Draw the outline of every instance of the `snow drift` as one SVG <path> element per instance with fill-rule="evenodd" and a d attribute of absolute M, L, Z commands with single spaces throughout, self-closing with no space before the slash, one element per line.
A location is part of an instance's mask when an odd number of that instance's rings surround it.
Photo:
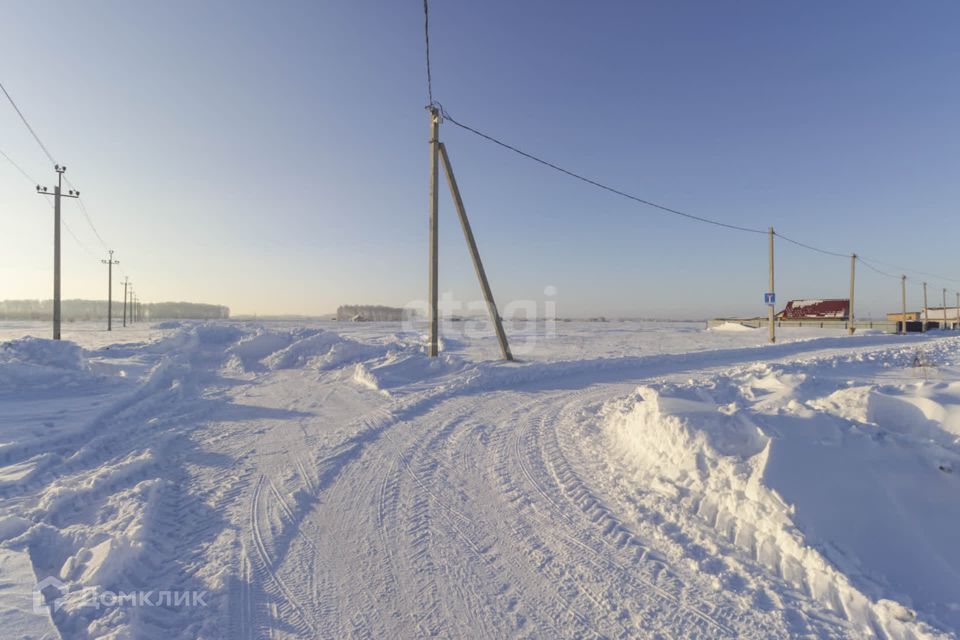
<path fill-rule="evenodd" d="M 960 627 L 960 547 L 955 543 L 960 521 L 957 469 L 960 453 L 953 423 L 940 420 L 960 406 L 956 385 L 931 382 L 854 385 L 845 376 L 866 368 L 856 359 L 841 360 L 814 367 L 758 365 L 732 375 L 715 376 L 706 381 L 642 386 L 628 398 L 607 406 L 605 423 L 614 444 L 635 475 L 636 486 L 647 487 L 736 545 L 747 558 L 759 561 L 789 584 L 824 602 L 863 634 L 904 638 L 937 636 L 932 627 Z"/>

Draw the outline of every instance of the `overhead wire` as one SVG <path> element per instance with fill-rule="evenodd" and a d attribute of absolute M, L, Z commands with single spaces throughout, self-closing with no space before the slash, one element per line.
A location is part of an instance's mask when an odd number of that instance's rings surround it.
<path fill-rule="evenodd" d="M 83 199 L 78 196 L 77 199 L 81 211 L 87 223 L 102 246 L 105 250 L 109 250 L 108 246 L 105 242 L 94 224 Z M 64 180 L 71 189 L 78 191 L 70 181 L 65 176 Z"/>
<path fill-rule="evenodd" d="M 554 170 L 601 189 L 628 199 L 664 212 L 703 223 L 738 231 L 755 234 L 768 234 L 767 230 L 751 228 L 724 222 L 708 218 L 662 205 L 629 193 L 600 182 L 541 158 L 456 120 L 443 110 L 442 117 L 456 126 L 504 148 Z"/>
<path fill-rule="evenodd" d="M 667 213 L 683 217 L 691 220 L 737 231 L 755 234 L 767 234 L 769 230 L 758 229 L 729 223 L 689 213 L 648 200 L 613 187 L 553 163 L 453 118 L 433 97 L 429 35 L 429 13 L 428 0 L 424 0 L 424 26 L 427 79 L 427 88 L 430 107 L 438 107 L 443 119 L 464 130 L 514 153 L 573 178 L 614 194 Z M 774 235 L 787 242 L 808 250 L 834 257 L 846 258 L 852 255 L 826 249 L 794 239 L 774 230 Z M 920 274 L 946 281 L 960 283 L 959 279 L 914 269 L 909 269 L 871 258 L 871 261 L 901 270 L 907 273 Z M 883 271 L 858 255 L 856 259 L 869 269 L 881 275 L 894 278 L 902 277 Z"/>
<path fill-rule="evenodd" d="M 873 258 L 870 260 L 875 263 L 880 264 L 900 270 L 905 273 L 911 273 L 956 283 L 960 283 L 960 279 L 953 278 L 929 272 L 908 268 Z"/>
<path fill-rule="evenodd" d="M 492 136 L 460 122 L 453 118 L 440 106 L 442 117 L 456 126 L 513 152 L 574 178 L 602 189 L 660 210 L 696 221 L 734 230 L 756 234 L 768 234 L 769 230 L 756 229 L 728 223 L 692 214 L 659 204 L 622 191 L 567 169 L 529 153 Z M 825 249 L 796 239 L 774 230 L 774 235 L 787 242 L 808 250 L 825 255 L 842 258 L 849 258 L 851 254 Z M 922 275 L 954 283 L 960 283 L 960 279 L 948 277 L 943 275 L 900 266 L 871 258 L 873 262 L 886 265 L 910 273 Z M 865 261 L 858 254 L 858 259 L 871 269 L 885 275 L 890 275 Z"/>
<path fill-rule="evenodd" d="M 52 164 L 57 166 L 57 162 L 39 137 L 5 87 L 0 82 L 0 90 L 2 90 L 8 100 L 15 110 L 26 127 Z"/>
<path fill-rule="evenodd" d="M 434 104 L 432 89 L 431 59 L 430 54 L 429 29 L 429 13 L 428 0 L 423 0 L 424 14 L 424 26 L 425 40 L 426 62 L 426 71 L 429 106 L 435 105 Z"/>
<path fill-rule="evenodd" d="M 0 88 L 28 130 L 43 152 L 53 165 L 58 165 L 58 163 L 30 124 L 21 110 L 5 87 L 0 82 Z M 107 245 L 95 225 L 90 215 L 84 202 L 78 196 L 78 200 L 81 211 L 87 223 L 102 246 L 106 249 Z M 4 157 L 9 161 L 26 177 L 33 183 L 37 185 L 37 181 L 31 177 L 10 158 L 4 153 Z M 71 189 L 77 190 L 68 178 L 64 177 L 64 180 Z"/>
<path fill-rule="evenodd" d="M 60 222 L 63 227 L 73 239 L 80 248 L 93 257 L 97 257 L 95 253 L 91 250 L 89 246 L 82 242 L 62 215 Z M 0 154 L 13 166 L 15 167 L 26 180 L 32 184 L 36 184 L 36 180 L 20 167 L 21 166 L 7 154 L 0 149 Z M 48 199 L 48 203 L 53 207 L 55 204 Z M 46 193 L 46 196 L 53 197 L 53 194 Z"/>
<path fill-rule="evenodd" d="M 37 181 L 31 176 L 15 161 L 7 154 L 0 148 L 0 154 L 22 175 L 32 184 L 37 184 Z"/>
<path fill-rule="evenodd" d="M 836 257 L 849 258 L 852 254 L 845 254 L 820 248 L 791 238 L 776 231 L 774 231 L 774 235 L 789 243 L 791 243 L 800 247 L 823 254 Z"/>
<path fill-rule="evenodd" d="M 902 275 L 897 275 L 889 273 L 878 268 L 874 266 L 869 262 L 865 260 L 859 255 L 857 257 L 857 261 L 878 274 L 884 276 L 896 279 L 902 278 Z"/>
<path fill-rule="evenodd" d="M 65 219 L 61 216 L 61 225 L 67 230 L 68 234 L 72 237 L 79 247 L 85 251 L 89 255 L 93 258 L 99 257 L 84 243 L 80 241 L 80 240 L 68 224 Z"/>

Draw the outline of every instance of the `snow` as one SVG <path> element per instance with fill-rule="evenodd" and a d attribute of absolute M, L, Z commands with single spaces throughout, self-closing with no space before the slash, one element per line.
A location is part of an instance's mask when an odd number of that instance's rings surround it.
<path fill-rule="evenodd" d="M 846 336 L 842 329 L 781 329 L 775 346 L 766 343 L 766 333 L 731 323 L 709 330 L 696 323 L 557 323 L 555 336 L 543 322 L 507 327 L 518 362 L 498 362 L 495 336 L 447 324 L 440 358 L 425 357 L 423 328 L 387 323 L 248 323 L 181 321 L 104 331 L 98 325 L 68 325 L 59 344 L 46 339 L 46 324 L 0 324 L 0 627 L 5 637 L 120 638 L 397 637 L 838 637 L 941 638 L 960 633 L 960 501 L 960 338 L 951 334 Z M 33 585 L 48 577 L 63 583 L 62 598 L 32 612 Z M 131 594 L 153 592 L 145 605 Z"/>
<path fill-rule="evenodd" d="M 0 622 L 0 626 L 6 638 L 41 640 L 45 638 L 56 638 L 57 631 L 46 611 L 35 611 L 32 589 L 35 583 L 29 554 L 25 552 L 18 552 L 6 549 L 0 549 Z"/>
<path fill-rule="evenodd" d="M 734 322 L 724 322 L 711 328 L 712 331 L 740 332 L 758 331 L 754 329 L 742 324 Z"/>

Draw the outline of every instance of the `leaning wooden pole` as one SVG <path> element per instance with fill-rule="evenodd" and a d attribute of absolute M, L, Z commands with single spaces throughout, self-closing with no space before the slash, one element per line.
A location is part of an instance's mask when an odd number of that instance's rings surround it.
<path fill-rule="evenodd" d="M 503 358 L 508 361 L 513 359 L 502 323 L 481 259 L 449 158 L 443 143 L 439 143 L 439 154 L 441 158 L 451 194 L 455 204 L 466 241 L 468 245 L 473 263 L 482 291 L 491 320 L 494 326 Z"/>
<path fill-rule="evenodd" d="M 430 203 L 429 228 L 429 357 L 437 357 L 439 348 L 438 343 L 439 324 L 438 311 L 438 155 L 440 114 L 438 109 L 432 105 L 428 108 L 431 129 L 430 140 Z"/>

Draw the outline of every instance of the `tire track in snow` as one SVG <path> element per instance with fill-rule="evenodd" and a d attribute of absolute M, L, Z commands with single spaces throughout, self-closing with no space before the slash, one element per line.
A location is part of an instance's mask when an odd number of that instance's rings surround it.
<path fill-rule="evenodd" d="M 574 537 L 558 531 L 568 542 L 592 557 L 591 561 L 618 575 L 620 579 L 631 583 L 639 594 L 650 591 L 724 635 L 733 636 L 737 633 L 726 624 L 693 604 L 684 601 L 683 590 L 689 587 L 676 576 L 665 561 L 651 560 L 649 550 L 629 530 L 576 475 L 555 439 L 550 441 L 550 434 L 556 436 L 556 428 L 545 427 L 552 416 L 547 415 L 524 421 L 516 431 L 516 452 L 518 466 L 537 492 L 548 500 L 579 532 L 590 532 L 590 528 L 577 526 L 569 511 L 557 502 L 535 478 L 525 463 L 521 441 L 535 423 L 539 426 L 539 436 L 546 432 L 549 445 L 540 446 L 542 460 L 563 494 L 587 519 L 598 533 L 591 536 L 615 555 L 629 545 L 635 547 L 635 563 L 653 563 L 659 567 L 652 570 L 658 575 L 667 574 L 669 581 L 679 585 L 676 593 L 611 561 L 609 557 Z M 576 398 L 567 402 L 558 414 L 568 413 L 571 405 L 581 406 L 591 392 L 584 390 L 576 394 Z M 567 420 L 557 419 L 558 424 L 569 424 Z M 609 397 L 609 391 L 603 391 L 603 397 Z"/>
<path fill-rule="evenodd" d="M 604 596 L 590 597 L 591 587 L 583 580 L 588 578 L 606 594 L 616 594 L 617 600 L 622 600 L 624 586 L 628 587 L 634 598 L 632 605 L 641 604 L 642 611 L 655 612 L 660 616 L 665 608 L 688 614 L 685 620 L 676 621 L 678 628 L 699 628 L 696 637 L 733 635 L 733 630 L 699 610 L 694 611 L 678 596 L 654 581 L 662 574 L 663 563 L 658 563 L 650 579 L 641 579 L 634 575 L 638 562 L 650 562 L 643 548 L 629 560 L 630 570 L 626 570 L 563 529 L 568 528 L 580 532 L 589 531 L 590 523 L 585 530 L 567 511 L 533 476 L 529 469 L 521 466 L 517 438 L 523 435 L 523 426 L 504 437 L 498 449 L 497 473 L 504 492 L 515 496 L 514 502 L 520 502 L 520 512 L 534 518 L 533 522 L 525 523 L 519 536 L 527 541 L 526 546 L 541 547 L 541 543 L 534 542 L 538 536 L 553 543 L 546 548 L 554 549 L 550 561 L 570 562 L 570 567 L 590 567 L 592 572 L 583 573 L 581 578 L 576 578 L 576 585 L 596 606 L 592 613 L 606 612 L 608 623 L 620 628 L 620 634 L 636 635 L 641 627 L 629 622 L 638 615 L 632 612 L 628 618 L 623 610 L 616 616 L 616 605 L 600 602 Z M 535 491 L 532 495 L 522 490 L 513 477 L 513 469 L 518 469 Z M 535 501 L 529 499 L 535 494 L 547 501 L 546 509 L 539 509 Z M 535 421 L 537 416 L 529 416 L 525 422 Z M 558 523 L 552 516 L 559 516 L 562 520 Z M 668 630 L 661 628 L 657 631 L 663 633 Z"/>
<path fill-rule="evenodd" d="M 820 598 L 805 582 L 805 576 L 801 575 L 799 583 L 783 573 L 783 565 L 778 561 L 762 578 L 762 587 L 768 591 L 772 586 L 782 594 L 790 593 L 796 601 L 787 607 L 789 618 L 779 617 L 782 612 L 774 612 L 766 618 L 755 613 L 748 618 L 741 615 L 738 620 L 753 620 L 762 624 L 767 636 L 814 634 L 821 637 L 849 637 L 855 630 L 835 614 L 843 615 L 845 607 L 836 607 L 834 600 Z M 604 536 L 599 539 L 609 547 L 620 543 L 608 533 L 621 526 L 621 521 L 600 502 L 586 496 L 586 484 L 570 464 L 564 451 L 583 452 L 585 434 L 569 427 L 576 424 L 573 415 L 583 403 L 575 400 L 558 410 L 554 425 L 548 426 L 545 421 L 535 433 L 542 437 L 543 460 L 552 465 L 550 472 L 567 499 L 593 520 L 604 523 Z M 641 509 L 634 517 L 645 518 L 652 515 L 659 523 L 654 526 L 672 540 L 676 537 L 696 539 L 698 533 L 690 530 L 692 521 L 684 512 L 678 511 L 674 503 L 646 490 L 639 493 L 625 478 L 633 477 L 637 470 L 624 462 L 617 451 L 606 452 L 594 446 L 586 455 L 579 455 L 580 464 L 589 469 L 586 475 L 595 478 L 609 477 L 615 482 L 605 490 L 623 503 Z M 722 523 L 718 521 L 715 512 L 713 521 L 703 518 L 705 527 L 709 528 L 708 539 L 725 550 L 718 555 L 736 558 L 735 548 L 744 548 L 735 541 L 740 535 L 740 524 L 733 513 Z M 603 465 L 600 460 L 606 460 L 618 468 Z M 737 561 L 731 570 L 740 571 Z"/>
<path fill-rule="evenodd" d="M 297 614 L 301 632 L 308 632 L 314 637 L 318 636 L 317 630 L 310 621 L 302 605 L 285 582 L 279 576 L 274 567 L 273 561 L 265 544 L 260 523 L 261 513 L 261 497 L 265 476 L 260 474 L 256 483 L 251 501 L 250 512 L 250 524 L 252 537 L 260 564 L 274 590 L 291 611 Z"/>
<path fill-rule="evenodd" d="M 239 591 L 238 598 L 238 613 L 236 618 L 239 629 L 237 635 L 240 640 L 253 640 L 253 623 L 254 625 L 252 588 L 253 574 L 249 557 L 245 546 L 241 546 L 240 555 L 240 573 L 237 587 Z"/>
<path fill-rule="evenodd" d="M 454 538 L 458 539 L 467 546 L 460 548 L 469 550 L 473 556 L 481 562 L 477 567 L 485 567 L 491 573 L 482 583 L 480 591 L 500 581 L 509 585 L 508 590 L 516 589 L 515 580 L 508 579 L 505 575 L 506 571 L 496 556 L 500 553 L 491 554 L 496 541 L 488 545 L 477 541 L 464 530 L 475 523 L 474 519 L 449 504 L 427 485 L 408 460 L 394 440 L 396 447 L 394 451 L 395 460 L 404 469 L 406 476 L 417 486 L 413 493 L 415 502 L 419 499 L 420 508 L 414 512 L 416 516 L 425 517 L 429 523 L 429 505 L 433 503 L 440 508 L 440 518 L 450 526 Z M 592 629 L 587 620 L 583 619 L 559 594 L 554 594 L 556 603 L 572 618 L 579 621 L 583 630 L 591 632 L 593 637 L 603 637 L 603 635 Z M 482 637 L 497 637 L 497 629 L 490 629 L 485 620 L 472 615 L 473 607 L 466 607 L 471 615 L 471 635 L 475 633 Z M 528 607 L 531 617 L 536 618 L 540 628 L 547 628 L 553 630 L 553 637 L 563 637 L 561 630 L 549 619 L 541 616 L 538 607 Z M 430 450 L 437 440 L 442 437 L 446 430 L 442 430 L 425 444 L 414 445 L 415 453 Z M 412 552 L 412 556 L 426 557 L 429 553 L 429 548 L 422 548 Z M 502 596 L 502 593 L 487 594 L 488 598 Z M 433 633 L 428 629 L 420 626 L 421 633 Z M 476 628 L 487 628 L 486 633 L 477 633 Z M 475 589 L 474 597 L 483 600 Z M 434 541 L 433 547 L 439 547 L 438 542 Z M 439 532 L 434 526 L 430 531 Z M 427 610 L 431 611 L 436 607 L 432 606 Z M 437 575 L 435 571 L 431 571 L 431 575 Z"/>
<path fill-rule="evenodd" d="M 383 549 L 383 561 L 384 581 L 387 586 L 388 593 L 392 593 L 398 600 L 400 610 L 406 612 L 413 611 L 406 599 L 406 591 L 401 587 L 397 574 L 397 561 L 394 548 L 388 535 L 387 513 L 396 511 L 400 492 L 399 483 L 396 473 L 396 459 L 391 459 L 387 465 L 382 480 L 379 484 L 376 502 L 376 521 L 378 537 Z"/>

